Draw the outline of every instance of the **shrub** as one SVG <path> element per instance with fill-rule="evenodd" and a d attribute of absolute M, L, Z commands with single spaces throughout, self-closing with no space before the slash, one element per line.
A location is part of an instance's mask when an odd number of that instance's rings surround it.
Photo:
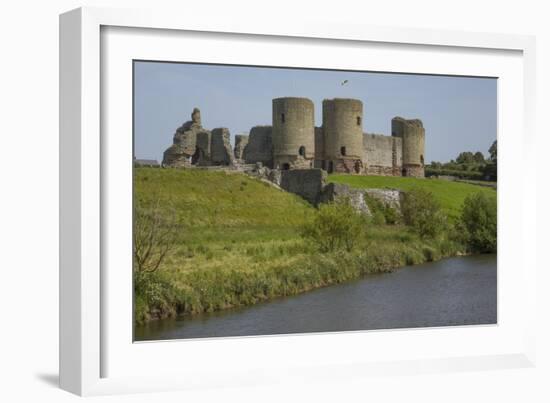
<path fill-rule="evenodd" d="M 400 222 L 400 215 L 397 209 L 390 206 L 375 198 L 365 195 L 365 200 L 367 204 L 372 215 L 371 222 L 376 225 L 381 225 L 385 224 L 394 225 Z"/>
<path fill-rule="evenodd" d="M 470 249 L 477 252 L 488 253 L 496 252 L 497 248 L 497 213 L 496 198 L 493 198 L 481 192 L 477 192 L 466 197 L 463 204 L 459 224 L 463 231 L 465 240 Z"/>
<path fill-rule="evenodd" d="M 386 220 L 383 211 L 379 210 L 371 210 L 371 220 L 372 224 L 377 225 L 382 225 L 386 224 Z"/>
<path fill-rule="evenodd" d="M 301 233 L 303 237 L 313 242 L 321 252 L 332 252 L 345 249 L 348 252 L 354 249 L 358 240 L 361 240 L 365 234 L 366 223 L 365 216 L 355 210 L 348 199 L 343 199 L 338 201 L 325 204 L 321 204 L 312 221 L 305 224 L 302 229 Z"/>
<path fill-rule="evenodd" d="M 384 211 L 384 215 L 386 223 L 392 225 L 398 224 L 400 220 L 400 216 L 399 211 L 395 208 L 389 206 L 385 206 Z"/>
<path fill-rule="evenodd" d="M 158 318 L 164 318 L 176 315 L 176 308 L 173 303 L 175 290 L 172 285 L 157 272 L 139 271 L 134 271 L 134 290 L 135 300 L 134 305 L 136 323 L 143 323 L 151 319 L 151 316 Z"/>
<path fill-rule="evenodd" d="M 435 199 L 432 193 L 422 188 L 418 188 L 407 192 L 404 195 L 401 207 L 404 223 L 410 227 L 415 232 L 423 238 L 433 238 L 442 233 L 446 228 L 446 217 L 443 213 L 439 204 Z"/>
<path fill-rule="evenodd" d="M 457 177 L 460 179 L 483 180 L 484 176 L 483 172 L 465 170 L 464 165 L 457 165 L 454 169 L 445 168 L 441 169 L 437 169 L 430 167 L 425 167 L 425 173 L 426 177 L 437 176 L 452 176 Z"/>

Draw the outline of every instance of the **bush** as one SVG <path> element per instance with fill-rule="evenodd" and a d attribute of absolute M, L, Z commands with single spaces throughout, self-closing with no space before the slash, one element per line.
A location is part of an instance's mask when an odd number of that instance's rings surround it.
<path fill-rule="evenodd" d="M 437 169 L 429 167 L 425 168 L 425 177 L 440 176 L 453 176 L 461 179 L 480 180 L 484 180 L 484 173 L 474 170 L 468 170 L 468 167 L 464 165 L 457 165 L 455 169 Z M 472 168 L 480 169 L 479 165 Z"/>
<path fill-rule="evenodd" d="M 173 303 L 175 290 L 172 285 L 157 272 L 138 271 L 134 271 L 134 293 L 135 299 L 134 303 L 135 319 L 137 323 L 143 323 L 153 318 L 164 318 L 176 315 L 176 308 Z"/>
<path fill-rule="evenodd" d="M 365 200 L 367 204 L 372 215 L 371 222 L 376 225 L 381 225 L 385 224 L 394 225 L 399 223 L 401 218 L 399 211 L 395 208 L 391 206 L 386 204 L 379 200 L 369 196 L 365 195 Z"/>
<path fill-rule="evenodd" d="M 400 220 L 400 215 L 399 211 L 395 208 L 389 206 L 385 206 L 384 211 L 384 215 L 386 223 L 392 225 L 398 224 Z"/>
<path fill-rule="evenodd" d="M 418 188 L 407 192 L 404 195 L 401 208 L 404 222 L 407 225 L 415 232 L 423 238 L 433 238 L 444 232 L 446 228 L 446 217 L 442 211 L 440 206 L 434 197 L 432 193 L 422 188 Z"/>
<path fill-rule="evenodd" d="M 459 224 L 464 234 L 465 242 L 472 251 L 484 253 L 494 253 L 497 249 L 497 213 L 496 198 L 493 198 L 481 192 L 477 192 L 466 197 L 462 209 Z"/>
<path fill-rule="evenodd" d="M 303 226 L 301 233 L 303 237 L 312 242 L 323 253 L 341 250 L 352 251 L 356 245 L 358 240 L 364 239 L 366 224 L 365 216 L 355 210 L 348 199 L 343 199 L 338 201 L 326 204 L 321 204 L 313 220 Z"/>

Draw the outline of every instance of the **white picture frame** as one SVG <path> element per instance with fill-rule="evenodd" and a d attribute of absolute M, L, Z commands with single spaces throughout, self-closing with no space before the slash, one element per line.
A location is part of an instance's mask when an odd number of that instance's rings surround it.
<path fill-rule="evenodd" d="M 176 13 L 142 10 L 81 8 L 60 15 L 60 384 L 62 388 L 80 395 L 144 392 L 222 386 L 240 386 L 278 382 L 294 382 L 293 377 L 300 373 L 300 380 L 332 380 L 383 373 L 391 374 L 527 367 L 535 364 L 535 319 L 528 312 L 535 312 L 536 278 L 535 243 L 527 241 L 526 234 L 536 234 L 536 211 L 530 207 L 534 196 L 524 190 L 536 188 L 536 173 L 524 177 L 514 171 L 511 161 L 529 161 L 535 150 L 534 116 L 535 66 L 535 41 L 529 36 L 374 27 L 306 21 L 298 25 L 240 19 L 182 18 Z M 269 64 L 271 60 L 260 49 L 266 46 L 282 47 L 295 44 L 303 50 L 314 42 L 337 51 L 348 47 L 388 53 L 370 70 L 392 71 L 495 76 L 491 71 L 501 71 L 505 78 L 499 92 L 499 325 L 489 327 L 334 333 L 318 335 L 273 336 L 145 343 L 133 343 L 128 337 L 128 323 L 118 324 L 127 312 L 132 285 L 109 271 L 109 258 L 128 263 L 127 256 L 112 256 L 107 237 L 114 239 L 109 231 L 128 232 L 131 227 L 128 216 L 112 214 L 114 199 L 127 204 L 129 194 L 120 198 L 112 195 L 128 177 L 132 162 L 112 157 L 129 144 L 126 136 L 108 136 L 114 125 L 121 124 L 122 133 L 128 130 L 127 112 L 128 81 L 104 79 L 123 77 L 128 58 L 149 54 L 145 59 L 181 60 L 174 47 L 184 36 L 194 50 L 194 61 L 227 61 L 235 55 L 200 53 L 201 37 L 212 38 L 212 42 L 250 40 L 246 46 L 258 46 L 258 50 L 240 63 Z M 510 282 L 505 269 L 513 264 L 521 268 L 520 281 Z M 402 56 L 416 51 L 425 55 L 424 65 L 410 59 L 405 67 Z M 281 65 L 304 67 L 295 53 L 281 58 Z M 157 368 L 156 373 L 135 371 L 135 359 Z M 512 309 L 508 290 L 515 287 L 522 302 Z M 463 52 L 479 64 L 456 65 Z M 372 343 L 378 350 L 353 351 L 352 347 Z M 328 67 L 341 68 L 352 63 L 344 58 Z M 186 364 L 167 359 L 185 352 Z M 117 122 L 112 121 L 111 106 L 120 112 Z M 292 359 L 278 360 L 284 351 L 292 352 Z M 129 42 L 140 34 L 139 50 Z M 326 348 L 322 357 L 314 353 L 321 344 Z M 390 354 L 383 343 L 399 346 Z M 449 57 L 437 58 L 432 52 L 440 52 Z M 232 53 L 241 54 L 235 41 Z M 416 346 L 414 355 L 405 343 Z M 114 300 L 113 292 L 123 296 Z M 107 41 L 105 33 L 114 34 Z"/>

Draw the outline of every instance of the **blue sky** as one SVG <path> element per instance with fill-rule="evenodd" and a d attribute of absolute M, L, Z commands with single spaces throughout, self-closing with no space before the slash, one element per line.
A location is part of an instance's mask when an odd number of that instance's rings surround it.
<path fill-rule="evenodd" d="M 271 124 L 271 99 L 287 96 L 308 97 L 314 102 L 316 125 L 321 126 L 321 104 L 323 99 L 338 97 L 362 99 L 364 106 L 363 131 L 391 135 L 391 119 L 395 116 L 422 119 L 426 132 L 426 161 L 447 161 L 455 158 L 462 151 L 480 151 L 486 154 L 497 133 L 497 79 L 481 78 L 316 70 L 147 62 L 135 62 L 134 71 L 135 97 L 134 130 L 135 156 L 139 158 L 162 160 L 162 153 L 171 144 L 174 131 L 188 119 L 194 106 L 201 109 L 202 123 L 204 128 L 228 127 L 232 136 L 241 133 L 247 133 L 253 125 Z M 345 80 L 349 80 L 345 86 L 340 84 Z"/>

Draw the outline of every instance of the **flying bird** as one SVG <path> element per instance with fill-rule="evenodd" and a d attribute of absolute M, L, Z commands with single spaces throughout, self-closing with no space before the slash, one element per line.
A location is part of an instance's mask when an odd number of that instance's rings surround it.
<path fill-rule="evenodd" d="M 348 80 L 347 79 L 345 80 L 342 82 L 341 81 L 341 86 L 342 86 L 348 83 Z"/>

